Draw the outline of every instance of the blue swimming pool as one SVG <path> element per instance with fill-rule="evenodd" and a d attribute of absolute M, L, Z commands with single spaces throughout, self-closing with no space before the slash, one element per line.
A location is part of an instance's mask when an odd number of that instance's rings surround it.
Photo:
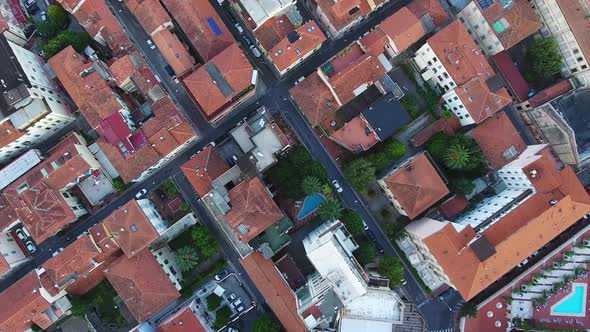
<path fill-rule="evenodd" d="M 575 316 L 584 316 L 585 312 L 586 290 L 587 288 L 585 284 L 574 284 L 572 293 L 571 293 L 553 306 L 551 309 L 551 313 L 556 315 Z"/>
<path fill-rule="evenodd" d="M 326 198 L 323 195 L 319 194 L 314 194 L 310 196 L 307 196 L 304 200 L 303 205 L 301 209 L 298 213 L 297 215 L 297 219 L 299 220 L 303 219 L 308 216 L 316 210 Z"/>

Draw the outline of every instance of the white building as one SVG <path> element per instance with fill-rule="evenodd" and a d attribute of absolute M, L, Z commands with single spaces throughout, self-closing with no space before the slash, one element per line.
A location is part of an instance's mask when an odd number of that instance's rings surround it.
<path fill-rule="evenodd" d="M 242 0 L 238 3 L 240 3 L 241 7 L 244 8 L 248 16 L 248 17 L 244 19 L 254 23 L 255 27 L 258 27 L 268 20 L 268 19 L 279 15 L 287 10 L 296 3 L 296 1 L 290 0 Z"/>
<path fill-rule="evenodd" d="M 159 234 L 162 234 L 168 228 L 168 224 L 162 217 L 156 209 L 152 201 L 146 198 L 144 199 L 140 199 L 136 200 L 138 204 L 142 211 Z"/>
<path fill-rule="evenodd" d="M 20 22 L 16 19 L 12 6 L 18 6 L 19 2 L 7 1 L 2 1 L 0 4 L 0 16 L 2 19 L 2 23 L 4 26 L 0 28 L 1 32 L 3 29 L 3 34 L 6 39 L 18 45 L 24 46 L 27 41 L 24 29 L 24 24 Z M 20 10 L 20 8 L 15 8 L 14 10 Z"/>
<path fill-rule="evenodd" d="M 0 99 L 0 135 L 5 135 L 4 138 L 0 137 L 0 162 L 4 162 L 28 149 L 29 146 L 45 139 L 74 120 L 63 103 L 61 94 L 55 85 L 49 80 L 45 65 L 40 58 L 33 53 L 5 39 L 4 37 L 0 37 L 0 56 L 6 60 L 0 71 L 1 88 L 4 95 Z"/>
<path fill-rule="evenodd" d="M 587 23 L 587 18 L 590 14 L 590 9 L 586 1 L 574 0 L 529 0 L 529 2 L 544 24 L 540 32 L 546 37 L 553 37 L 557 43 L 564 60 L 562 64 L 561 72 L 564 77 L 574 76 L 581 84 L 586 85 L 590 84 L 590 70 L 588 62 L 588 58 L 590 55 L 590 47 L 586 41 L 588 32 Z"/>
<path fill-rule="evenodd" d="M 181 290 L 182 275 L 182 271 L 178 265 L 175 254 L 167 244 L 155 250 L 150 250 L 155 257 L 166 274 L 170 279 L 176 288 L 177 290 Z"/>

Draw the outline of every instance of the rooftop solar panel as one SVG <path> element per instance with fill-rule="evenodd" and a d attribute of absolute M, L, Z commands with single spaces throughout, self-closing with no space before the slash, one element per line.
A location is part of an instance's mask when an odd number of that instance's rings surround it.
<path fill-rule="evenodd" d="M 216 35 L 218 36 L 222 34 L 222 32 L 220 28 L 216 22 L 214 18 L 210 17 L 206 19 L 209 25 L 215 34 Z"/>

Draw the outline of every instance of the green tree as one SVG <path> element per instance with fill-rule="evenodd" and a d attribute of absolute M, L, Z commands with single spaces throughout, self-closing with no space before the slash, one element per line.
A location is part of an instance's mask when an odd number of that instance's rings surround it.
<path fill-rule="evenodd" d="M 445 119 L 446 120 L 451 119 L 453 115 L 453 112 L 448 110 L 445 110 L 441 112 L 441 118 Z"/>
<path fill-rule="evenodd" d="M 201 225 L 197 225 L 199 226 L 195 226 L 191 232 L 191 236 L 199 250 L 201 254 L 205 257 L 210 257 L 214 255 L 214 254 L 218 252 L 218 248 L 217 243 L 215 239 L 206 227 Z"/>
<path fill-rule="evenodd" d="M 462 317 L 469 317 L 476 318 L 477 316 L 477 306 L 473 303 L 469 302 L 465 302 L 462 306 L 460 310 L 460 313 Z"/>
<path fill-rule="evenodd" d="M 401 105 L 404 109 L 409 114 L 412 119 L 416 118 L 419 114 L 418 108 L 417 105 L 417 98 L 415 94 L 406 94 L 405 96 L 401 98 L 400 103 Z"/>
<path fill-rule="evenodd" d="M 445 153 L 444 158 L 445 165 L 449 168 L 458 170 L 463 169 L 467 169 L 472 168 L 473 160 L 472 161 L 471 151 L 464 145 L 458 144 L 454 144 L 449 147 Z"/>
<path fill-rule="evenodd" d="M 120 191 L 125 190 L 127 186 L 120 177 L 116 177 L 118 178 L 114 178 L 112 183 L 113 187 L 116 191 Z"/>
<path fill-rule="evenodd" d="M 186 202 L 182 202 L 180 205 L 180 209 L 181 211 L 185 211 L 189 210 L 189 206 Z"/>
<path fill-rule="evenodd" d="M 267 313 L 264 313 L 255 321 L 253 331 L 256 332 L 280 332 L 281 330 L 281 326 L 280 324 L 274 317 Z"/>
<path fill-rule="evenodd" d="M 405 145 L 398 140 L 396 139 L 388 139 L 384 147 L 383 151 L 390 161 L 391 160 L 398 160 L 405 156 L 406 152 L 406 145 Z"/>
<path fill-rule="evenodd" d="M 46 57 L 48 58 L 52 57 L 67 47 L 71 46 L 78 52 L 82 52 L 86 46 L 88 46 L 91 40 L 90 36 L 85 32 L 77 32 L 67 30 L 69 31 L 63 31 L 53 38 L 46 43 L 43 49 Z"/>
<path fill-rule="evenodd" d="M 231 310 L 226 306 L 223 307 L 216 311 L 215 316 L 215 321 L 214 326 L 216 329 L 220 329 L 228 323 L 230 318 L 232 314 Z"/>
<path fill-rule="evenodd" d="M 339 200 L 332 198 L 326 200 L 322 202 L 318 209 L 318 216 L 325 220 L 335 220 L 339 218 L 342 214 L 343 209 Z"/>
<path fill-rule="evenodd" d="M 465 177 L 460 176 L 462 177 L 451 177 L 449 180 L 449 189 L 454 193 L 461 194 L 465 195 L 471 193 L 475 187 L 475 186 L 474 182 L 470 179 Z"/>
<path fill-rule="evenodd" d="M 403 266 L 401 262 L 398 258 L 390 256 L 386 256 L 379 262 L 378 269 L 379 273 L 390 280 L 390 286 L 399 286 L 403 278 Z"/>
<path fill-rule="evenodd" d="M 358 158 L 347 163 L 344 168 L 344 175 L 347 181 L 356 189 L 360 191 L 367 191 L 369 184 L 375 180 L 375 169 L 372 164 L 363 158 Z"/>
<path fill-rule="evenodd" d="M 390 161 L 390 160 L 386 154 L 382 152 L 375 152 L 371 153 L 366 156 L 366 160 L 370 163 L 375 170 L 378 170 L 384 168 Z"/>
<path fill-rule="evenodd" d="M 221 297 L 220 297 L 215 294 L 211 294 L 206 298 L 207 306 L 207 310 L 209 311 L 213 311 L 217 309 L 220 305 L 222 301 Z"/>
<path fill-rule="evenodd" d="M 364 237 L 357 241 L 359 248 L 355 250 L 354 255 L 359 262 L 363 265 L 369 264 L 374 260 L 377 255 L 376 249 L 372 243 Z"/>
<path fill-rule="evenodd" d="M 53 38 L 58 35 L 61 30 L 58 25 L 57 27 L 56 25 L 48 21 L 46 22 L 39 21 L 34 23 L 36 29 L 40 35 L 47 39 L 49 39 Z"/>
<path fill-rule="evenodd" d="M 529 59 L 532 64 L 532 69 L 538 78 L 545 77 L 549 77 L 559 72 L 562 64 L 562 58 L 556 41 L 552 38 L 536 38 L 534 41 L 528 51 L 528 55 Z"/>
<path fill-rule="evenodd" d="M 305 177 L 310 176 L 316 177 L 323 183 L 328 183 L 328 178 L 327 173 L 320 163 L 313 159 L 306 149 L 301 146 L 297 146 L 285 158 L 281 158 L 278 163 L 269 170 L 268 175 L 270 182 L 274 183 L 279 189 L 280 195 L 285 198 L 298 199 L 305 195 L 302 190 L 302 182 Z"/>
<path fill-rule="evenodd" d="M 355 238 L 359 236 L 364 234 L 364 225 L 362 216 L 353 210 L 349 209 L 345 209 L 342 214 L 340 219 L 344 224 L 349 233 Z"/>
<path fill-rule="evenodd" d="M 68 22 L 68 15 L 67 13 L 61 6 L 57 5 L 49 5 L 47 8 L 47 12 L 48 22 L 49 22 L 57 27 L 61 28 L 65 26 Z"/>
<path fill-rule="evenodd" d="M 322 184 L 320 180 L 317 177 L 313 176 L 308 176 L 303 179 L 301 186 L 302 184 L 302 190 L 305 195 L 311 195 L 322 192 Z"/>
<path fill-rule="evenodd" d="M 426 148 L 430 155 L 437 160 L 443 160 L 448 147 L 450 143 L 450 137 L 444 133 L 440 132 L 435 134 L 428 140 L 426 144 Z"/>
<path fill-rule="evenodd" d="M 185 246 L 178 249 L 175 254 L 177 262 L 182 272 L 186 272 L 189 271 L 199 263 L 198 254 L 194 247 Z"/>

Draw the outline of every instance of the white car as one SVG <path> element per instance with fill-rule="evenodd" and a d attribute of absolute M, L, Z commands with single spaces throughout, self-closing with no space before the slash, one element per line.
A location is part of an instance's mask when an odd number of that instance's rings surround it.
<path fill-rule="evenodd" d="M 333 180 L 332 183 L 338 193 L 342 193 L 343 191 L 343 189 L 339 184 L 337 180 Z"/>
<path fill-rule="evenodd" d="M 231 302 L 235 300 L 236 299 L 236 295 L 233 293 L 229 295 L 227 299 L 229 303 L 230 302 Z"/>
<path fill-rule="evenodd" d="M 136 193 L 135 197 L 138 199 L 145 195 L 147 193 L 147 189 L 141 189 L 140 191 Z"/>
<path fill-rule="evenodd" d="M 27 237 L 23 231 L 22 227 L 21 229 L 17 229 L 16 232 L 16 233 L 18 237 L 21 241 L 25 241 Z"/>
<path fill-rule="evenodd" d="M 240 313 L 244 311 L 244 307 L 242 306 L 240 306 L 236 308 L 236 310 L 239 314 Z"/>
<path fill-rule="evenodd" d="M 363 221 L 363 227 L 365 231 L 369 230 L 369 229 L 368 225 L 364 222 L 364 219 Z"/>
<path fill-rule="evenodd" d="M 48 20 L 46 11 L 42 11 L 40 15 L 41 21 L 43 22 L 47 22 L 47 20 Z"/>
<path fill-rule="evenodd" d="M 244 29 L 242 27 L 239 23 L 237 23 L 234 25 L 240 34 L 243 34 L 244 33 Z"/>
<path fill-rule="evenodd" d="M 148 39 L 146 42 L 147 44 L 152 50 L 156 48 L 155 44 L 150 40 Z"/>
<path fill-rule="evenodd" d="M 259 50 L 254 46 L 256 45 L 252 45 L 251 44 L 250 49 L 255 57 L 257 57 L 257 58 L 261 56 L 261 54 Z"/>
<path fill-rule="evenodd" d="M 30 254 L 32 254 L 36 252 L 36 247 L 33 243 L 32 241 L 27 241 L 25 245 Z"/>

